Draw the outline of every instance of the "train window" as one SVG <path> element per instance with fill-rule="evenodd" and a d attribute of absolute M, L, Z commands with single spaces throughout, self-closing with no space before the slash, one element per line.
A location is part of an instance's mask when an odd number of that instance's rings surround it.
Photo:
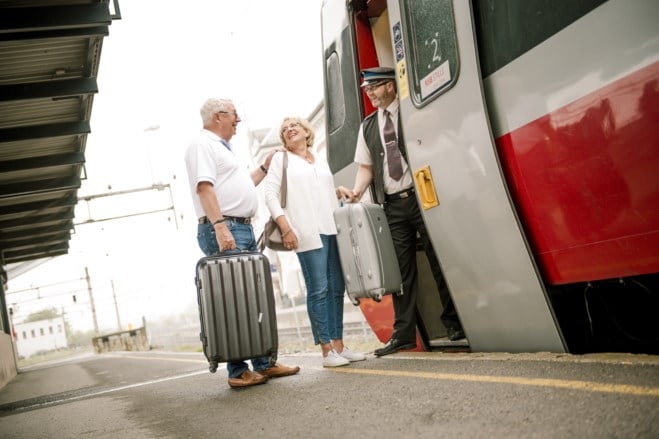
<path fill-rule="evenodd" d="M 408 53 L 408 72 L 410 80 L 412 102 L 418 107 L 422 107 L 452 87 L 458 78 L 459 64 L 454 17 L 452 4 L 451 0 L 402 0 L 401 4 L 404 11 L 403 15 L 406 19 L 404 30 Z M 393 28 L 395 52 L 403 54 L 402 41 L 398 36 L 401 31 L 394 23 Z"/>
<path fill-rule="evenodd" d="M 473 2 L 474 15 L 482 74 L 484 78 L 501 68 L 541 43 L 606 1 L 607 0 L 573 0 L 561 3 L 560 7 L 556 7 L 556 2 L 552 0 L 533 1 L 523 0 L 477 0 Z"/>
<path fill-rule="evenodd" d="M 342 32 L 340 43 L 325 51 L 325 95 L 327 158 L 332 173 L 336 173 L 347 166 L 353 164 L 357 134 L 362 118 L 362 108 L 358 99 L 361 93 L 357 79 L 354 74 L 355 68 L 355 55 L 353 51 L 353 37 L 347 28 Z"/>
<path fill-rule="evenodd" d="M 346 111 L 345 107 L 342 78 L 341 73 L 341 64 L 337 53 L 333 52 L 327 59 L 327 63 L 326 70 L 327 74 L 326 95 L 326 101 L 327 105 L 326 114 L 327 128 L 329 133 L 333 133 L 344 124 Z"/>

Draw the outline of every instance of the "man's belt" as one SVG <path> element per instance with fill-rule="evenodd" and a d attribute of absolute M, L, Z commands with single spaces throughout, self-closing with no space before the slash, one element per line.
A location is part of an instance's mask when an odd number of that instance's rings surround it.
<path fill-rule="evenodd" d="M 223 218 L 227 221 L 234 221 L 238 223 L 245 224 L 251 224 L 251 218 L 236 217 L 232 216 L 228 216 L 224 215 Z M 208 218 L 204 216 L 198 219 L 199 224 L 203 224 L 208 223 L 210 222 Z"/>
<path fill-rule="evenodd" d="M 415 192 L 414 188 L 413 187 L 408 189 L 391 194 L 385 194 L 385 201 L 390 201 L 402 199 L 410 197 L 413 197 Z"/>

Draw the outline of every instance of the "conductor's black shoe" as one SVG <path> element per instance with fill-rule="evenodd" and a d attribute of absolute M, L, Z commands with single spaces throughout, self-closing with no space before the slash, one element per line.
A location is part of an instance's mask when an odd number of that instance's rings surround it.
<path fill-rule="evenodd" d="M 447 328 L 447 335 L 449 340 L 452 341 L 456 341 L 465 338 L 465 334 L 462 328 L 456 328 L 451 327 Z"/>
<path fill-rule="evenodd" d="M 404 341 L 392 338 L 383 346 L 383 347 L 375 350 L 374 353 L 377 356 L 382 356 L 392 354 L 397 352 L 400 350 L 406 350 L 416 348 L 416 341 Z"/>

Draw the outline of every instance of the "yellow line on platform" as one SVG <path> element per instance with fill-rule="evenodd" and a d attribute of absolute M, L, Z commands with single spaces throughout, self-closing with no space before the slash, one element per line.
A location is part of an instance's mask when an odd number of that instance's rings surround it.
<path fill-rule="evenodd" d="M 490 383 L 502 383 L 518 385 L 559 388 L 595 392 L 625 394 L 634 395 L 659 397 L 659 388 L 621 384 L 611 384 L 573 380 L 516 377 L 477 375 L 401 371 L 366 369 L 339 368 L 335 368 L 331 370 L 341 373 L 384 376 L 388 376 L 445 380 Z"/>

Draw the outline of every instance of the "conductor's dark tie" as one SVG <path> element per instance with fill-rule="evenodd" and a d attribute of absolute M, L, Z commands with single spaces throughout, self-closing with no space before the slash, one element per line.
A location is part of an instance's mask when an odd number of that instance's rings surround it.
<path fill-rule="evenodd" d="M 384 110 L 385 120 L 385 124 L 383 133 L 386 146 L 386 150 L 389 174 L 392 179 L 399 181 L 402 176 L 401 156 L 393 123 L 391 119 L 390 114 L 387 110 Z"/>

